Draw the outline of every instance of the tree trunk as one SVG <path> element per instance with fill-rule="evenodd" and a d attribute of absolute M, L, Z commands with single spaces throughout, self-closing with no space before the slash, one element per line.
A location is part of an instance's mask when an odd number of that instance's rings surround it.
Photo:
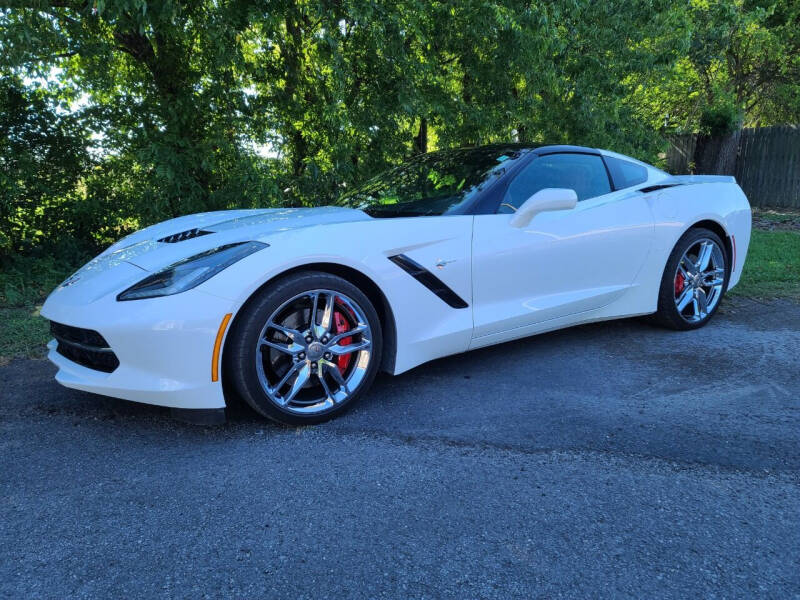
<path fill-rule="evenodd" d="M 693 159 L 695 166 L 695 174 L 709 174 L 734 175 L 741 129 L 734 132 L 734 133 L 722 136 L 713 136 L 702 135 L 698 136 Z"/>
<path fill-rule="evenodd" d="M 421 154 L 427 152 L 428 142 L 428 123 L 426 118 L 422 117 L 420 121 L 418 133 L 414 138 L 413 148 L 414 150 L 414 154 Z"/>
<path fill-rule="evenodd" d="M 301 58 L 303 39 L 303 34 L 299 21 L 299 15 L 287 16 L 285 23 L 287 35 L 281 46 L 285 59 L 285 70 L 286 76 L 285 93 L 289 104 L 299 101 L 297 97 L 301 87 L 303 66 Z M 290 133 L 287 138 L 291 159 L 292 173 L 294 177 L 300 177 L 304 171 L 308 149 L 307 142 L 301 129 L 293 123 L 287 123 L 290 129 Z"/>

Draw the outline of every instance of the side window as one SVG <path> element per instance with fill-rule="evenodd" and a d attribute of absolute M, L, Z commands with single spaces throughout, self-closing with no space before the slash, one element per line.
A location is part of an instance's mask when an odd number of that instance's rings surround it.
<path fill-rule="evenodd" d="M 497 213 L 512 213 L 524 203 L 533 194 L 545 188 L 567 188 L 575 191 L 579 201 L 610 193 L 611 189 L 607 172 L 600 156 L 574 153 L 564 153 L 538 156 L 519 173 L 510 184 Z"/>
<path fill-rule="evenodd" d="M 605 160 L 614 183 L 615 189 L 622 189 L 638 185 L 647 181 L 648 177 L 648 172 L 646 168 L 642 166 L 629 161 L 607 156 Z"/>

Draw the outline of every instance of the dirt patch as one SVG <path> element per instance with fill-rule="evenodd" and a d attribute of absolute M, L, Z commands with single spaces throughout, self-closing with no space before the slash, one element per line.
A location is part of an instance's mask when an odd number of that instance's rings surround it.
<path fill-rule="evenodd" d="M 761 230 L 770 231 L 793 231 L 800 232 L 800 210 L 787 208 L 773 209 L 753 208 L 753 227 Z"/>

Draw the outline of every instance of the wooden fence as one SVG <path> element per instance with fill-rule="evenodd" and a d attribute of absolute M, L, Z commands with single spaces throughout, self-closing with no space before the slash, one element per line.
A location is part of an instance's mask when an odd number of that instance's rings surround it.
<path fill-rule="evenodd" d="M 695 134 L 673 136 L 669 138 L 669 148 L 667 154 L 667 171 L 674 174 L 715 174 L 734 175 L 753 206 L 765 207 L 785 207 L 800 208 L 800 126 L 785 125 L 742 130 L 726 136 L 712 137 Z"/>

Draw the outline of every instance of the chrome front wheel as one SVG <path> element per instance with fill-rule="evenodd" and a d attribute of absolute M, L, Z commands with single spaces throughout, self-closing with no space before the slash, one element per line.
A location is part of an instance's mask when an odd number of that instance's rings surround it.
<path fill-rule="evenodd" d="M 255 358 L 256 370 L 262 390 L 276 405 L 289 412 L 301 414 L 313 414 L 326 411 L 345 401 L 364 379 L 371 362 L 372 331 L 363 308 L 353 299 L 341 292 L 329 289 L 316 289 L 293 296 L 270 314 L 258 337 Z"/>
<path fill-rule="evenodd" d="M 223 355 L 223 387 L 243 400 L 260 414 L 287 425 L 306 425 L 320 423 L 342 414 L 369 388 L 381 364 L 383 341 L 381 320 L 372 299 L 356 285 L 336 275 L 315 271 L 300 271 L 270 282 L 254 294 L 236 316 L 226 340 Z"/>

